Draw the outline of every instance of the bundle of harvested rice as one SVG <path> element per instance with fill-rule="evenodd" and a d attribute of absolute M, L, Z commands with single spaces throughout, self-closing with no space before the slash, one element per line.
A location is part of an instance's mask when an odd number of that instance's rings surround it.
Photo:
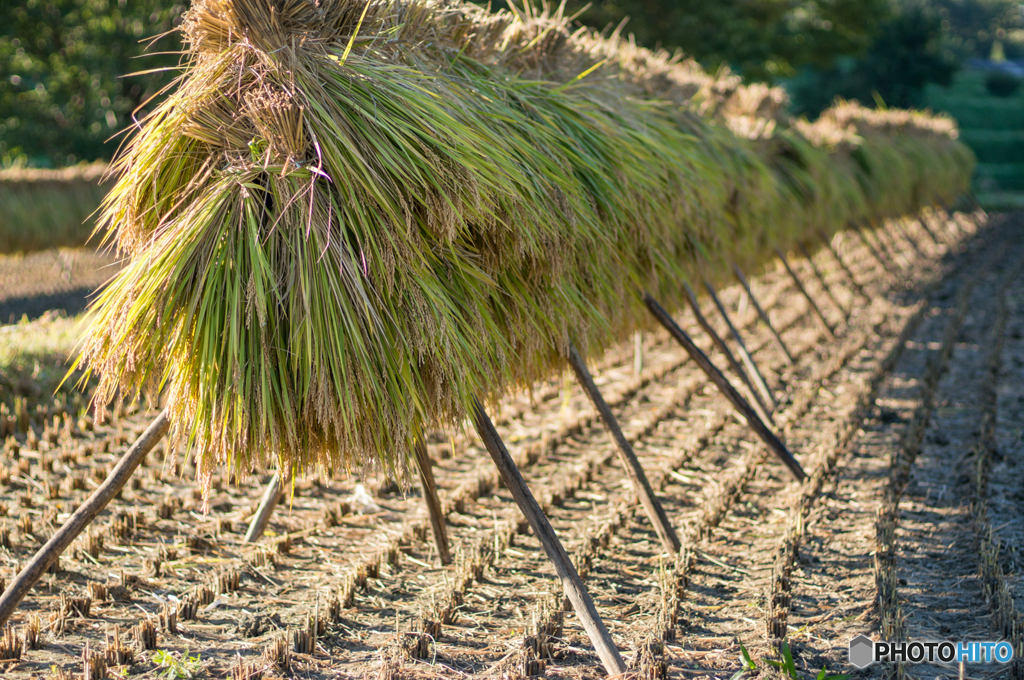
<path fill-rule="evenodd" d="M 681 279 L 696 272 L 698 249 L 716 277 L 729 259 L 753 266 L 816 229 L 835 230 L 852 220 L 878 219 L 958 194 L 968 182 L 969 164 L 935 171 L 930 162 L 962 156 L 955 134 L 922 114 L 883 122 L 858 109 L 843 106 L 815 125 L 792 124 L 775 89 L 698 78 L 699 68 L 570 26 L 559 13 L 489 13 L 466 3 L 432 0 L 197 0 L 185 19 L 188 65 L 175 90 L 134 136 L 115 167 L 120 179 L 107 199 L 101 222 L 132 261 L 99 297 L 79 362 L 99 374 L 98 409 L 119 393 L 164 389 L 178 440 L 196 452 L 203 479 L 223 465 L 238 473 L 273 464 L 297 473 L 311 465 L 379 465 L 400 474 L 413 439 L 428 428 L 457 426 L 475 396 L 487 400 L 560 369 L 569 342 L 594 352 L 648 322 L 636 291 L 647 288 L 669 304 L 682 302 Z M 889 195 L 890 155 L 913 167 L 911 196 Z"/>

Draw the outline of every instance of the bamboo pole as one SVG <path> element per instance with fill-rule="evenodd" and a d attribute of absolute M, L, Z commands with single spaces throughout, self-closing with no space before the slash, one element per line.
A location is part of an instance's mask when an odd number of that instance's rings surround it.
<path fill-rule="evenodd" d="M 871 298 L 866 293 L 863 288 L 857 281 L 852 271 L 842 258 L 839 252 L 835 249 L 830 240 L 822 231 L 818 233 L 824 244 L 845 274 L 851 285 L 856 293 L 865 300 L 870 302 Z"/>
<path fill-rule="evenodd" d="M 973 233 L 964 227 L 954 214 L 947 213 L 946 230 L 949 234 L 955 245 L 959 245 L 964 234 L 969 234 Z"/>
<path fill-rule="evenodd" d="M 776 252 L 797 287 L 809 303 L 816 317 L 829 338 L 835 340 L 835 334 L 832 328 L 818 306 L 808 292 L 800 279 L 788 262 L 785 256 L 780 249 L 776 248 Z"/>
<path fill-rule="evenodd" d="M 418 472 L 440 561 L 443 566 L 452 563 L 444 518 L 433 475 L 429 455 L 422 441 L 418 441 L 414 449 Z M 271 479 L 267 484 L 261 502 L 251 522 L 245 538 L 245 542 L 254 543 L 260 539 L 285 492 L 278 472 Z"/>
<path fill-rule="evenodd" d="M 936 235 L 928 224 L 924 211 L 919 212 L 917 222 L 927 234 L 937 248 L 941 248 L 945 245 L 949 245 L 940 242 Z"/>
<path fill-rule="evenodd" d="M 634 334 L 634 375 L 638 380 L 641 376 L 643 367 L 643 347 L 642 342 L 643 336 L 642 331 L 637 330 Z"/>
<path fill-rule="evenodd" d="M 831 301 L 839 310 L 844 317 L 844 321 L 848 321 L 849 313 L 843 307 L 833 293 L 824 276 L 817 266 L 810 254 L 801 242 L 798 247 L 807 260 L 814 274 L 824 291 Z"/>
<path fill-rule="evenodd" d="M 262 537 L 274 511 L 285 493 L 281 480 L 280 472 L 276 472 L 266 486 L 259 506 L 251 521 L 245 537 L 247 543 L 255 543 Z"/>
<path fill-rule="evenodd" d="M 432 470 L 432 463 L 423 439 L 419 438 L 415 443 L 414 451 L 422 489 L 440 562 L 443 565 L 451 564 L 452 560 L 446 528 L 446 525 Z"/>
<path fill-rule="evenodd" d="M 958 238 L 959 232 L 955 220 L 946 207 L 940 206 L 939 210 L 934 211 L 937 224 L 938 233 L 942 235 L 942 241 L 946 244 L 947 248 L 955 247 L 958 243 Z M 949 227 L 951 222 L 953 222 L 953 228 Z"/>
<path fill-rule="evenodd" d="M 759 317 L 769 330 L 774 343 L 776 347 L 780 352 L 789 366 L 796 362 L 785 344 L 781 336 L 774 327 L 768 315 L 759 303 L 753 293 L 749 283 L 737 264 L 732 263 L 732 269 L 737 279 L 745 290 Z"/>
<path fill-rule="evenodd" d="M 902 218 L 901 219 L 892 220 L 898 225 L 897 230 L 904 240 L 908 241 L 920 260 L 927 260 L 928 258 L 920 247 L 915 238 L 913 237 Z"/>
<path fill-rule="evenodd" d="M 889 261 L 882 256 L 878 250 L 867 237 L 865 228 L 861 227 L 854 227 L 853 230 L 859 237 L 863 243 L 868 249 L 879 264 L 892 280 L 898 278 L 890 265 Z"/>
<path fill-rule="evenodd" d="M 881 229 L 876 228 L 872 230 L 872 235 L 876 243 L 883 253 L 890 261 L 894 262 L 902 269 L 907 269 L 910 265 L 909 259 L 904 257 L 896 257 L 901 254 L 897 248 L 895 240 L 890 241 L 891 235 L 887 233 L 883 234 Z"/>
<path fill-rule="evenodd" d="M 719 299 L 715 290 L 710 281 L 705 278 L 704 285 L 714 303 L 725 322 L 730 333 L 738 347 L 742 359 L 751 378 L 755 383 L 763 399 L 772 412 L 779 407 L 764 377 L 747 349 L 743 340 L 738 330 L 732 322 L 724 306 Z"/>
<path fill-rule="evenodd" d="M 473 416 L 475 427 L 517 504 L 523 513 L 552 563 L 579 620 L 595 648 L 609 676 L 619 676 L 626 673 L 627 668 L 583 583 L 569 557 L 506 448 L 488 415 L 479 401 L 475 401 Z"/>
<path fill-rule="evenodd" d="M 18 605 L 51 565 L 122 489 L 142 461 L 169 429 L 170 425 L 169 415 L 166 410 L 160 413 L 121 458 L 102 483 L 33 557 L 12 581 L 0 597 L 0 628 L 6 623 Z"/>
<path fill-rule="evenodd" d="M 765 424 L 751 406 L 743 398 L 693 341 L 649 293 L 643 293 L 644 303 L 661 324 L 665 327 L 677 342 L 682 345 L 694 360 L 762 440 L 787 467 L 796 479 L 801 482 L 806 479 L 806 475 L 799 463 L 780 440 Z"/>
<path fill-rule="evenodd" d="M 569 362 L 579 382 L 595 407 L 616 444 L 619 458 L 629 477 L 635 491 L 665 550 L 672 556 L 677 556 L 681 549 L 681 543 L 664 510 L 657 498 L 631 445 L 622 431 L 617 420 L 601 394 L 586 365 L 574 344 L 570 343 L 568 357 Z"/>
<path fill-rule="evenodd" d="M 939 238 L 940 243 L 948 249 L 956 245 L 955 237 L 948 225 L 950 215 L 944 206 L 940 204 L 937 208 L 932 208 L 931 214 L 936 223 L 934 227 L 929 226 Z"/>
<path fill-rule="evenodd" d="M 743 367 L 737 360 L 729 348 L 704 316 L 694 293 L 688 284 L 684 282 L 684 288 L 698 324 L 711 338 L 714 344 L 723 354 L 732 370 L 739 378 L 753 398 L 753 406 L 762 420 L 770 421 L 769 409 L 756 389 Z"/>

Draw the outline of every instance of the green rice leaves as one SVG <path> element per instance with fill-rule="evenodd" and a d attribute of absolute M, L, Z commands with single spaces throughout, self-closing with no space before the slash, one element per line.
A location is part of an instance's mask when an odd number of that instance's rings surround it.
<path fill-rule="evenodd" d="M 106 201 L 101 224 L 133 260 L 98 298 L 79 362 L 100 375 L 99 408 L 120 392 L 165 391 L 177 440 L 197 454 L 202 478 L 224 468 L 241 475 L 260 465 L 291 469 L 376 465 L 400 475 L 414 438 L 429 429 L 458 427 L 474 397 L 491 400 L 560 369 L 569 342 L 594 352 L 649 322 L 636 291 L 649 289 L 668 305 L 682 301 L 681 281 L 707 265 L 712 276 L 726 273 L 729 259 L 757 267 L 775 249 L 855 221 L 898 215 L 955 195 L 965 186 L 971 165 L 954 133 L 926 116 L 878 119 L 848 104 L 814 124 L 787 120 L 777 91 L 724 78 L 717 88 L 693 67 L 584 32 L 570 33 L 565 17 L 527 11 L 516 17 L 433 0 L 277 4 L 276 0 L 208 0 L 195 3 L 185 22 L 191 60 L 175 91 L 134 137 L 116 166 L 120 179 Z"/>

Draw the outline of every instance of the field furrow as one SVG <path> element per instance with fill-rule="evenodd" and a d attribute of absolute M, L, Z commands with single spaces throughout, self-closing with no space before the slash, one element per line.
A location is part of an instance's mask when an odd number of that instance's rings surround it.
<path fill-rule="evenodd" d="M 793 252 L 789 262 L 838 334 L 829 341 L 782 264 L 749 281 L 795 360 L 789 365 L 738 284 L 717 292 L 779 403 L 774 425 L 810 476 L 799 486 L 666 333 L 653 327 L 642 335 L 642 371 L 637 375 L 632 339 L 587 363 L 685 545 L 676 559 L 664 552 L 620 465 L 613 442 L 570 373 L 508 398 L 491 415 L 572 559 L 630 667 L 645 677 L 730 677 L 739 669 L 741 643 L 764 671 L 785 641 L 803 672 L 843 668 L 846 641 L 857 632 L 912 637 L 948 635 L 941 622 L 955 620 L 954 634 L 994 636 L 985 597 L 994 587 L 1019 608 L 1017 487 L 1008 472 L 1018 464 L 1023 396 L 1013 375 L 1024 363 L 1024 285 L 1015 273 L 1023 255 L 1019 219 L 955 215 L 928 211 L 924 224 L 911 220 L 868 236 L 882 262 L 856 233 L 845 232 L 832 241 L 842 265 L 825 249 L 810 262 Z M 331 471 L 293 485 L 259 545 L 246 545 L 242 537 L 268 476 L 237 484 L 219 477 L 207 505 L 193 488 L 194 466 L 161 443 L 129 486 L 26 600 L 12 621 L 18 632 L 40 625 L 39 648 L 26 651 L 17 671 L 40 673 L 54 665 L 79 672 L 82 645 L 102 650 L 115 635 L 129 644 L 139 621 L 151 620 L 159 649 L 200 651 L 212 677 L 300 676 L 305 677 L 599 677 L 604 671 L 562 593 L 551 567 L 471 428 L 427 437 L 456 564 L 439 567 L 420 494 L 359 472 Z M 0 577 L 9 578 L 103 476 L 153 414 L 129 404 L 102 424 L 40 394 L 10 419 L 0 497 Z M 678 321 L 718 366 L 727 364 L 689 312 Z M 868 675 L 949 673 L 949 668 L 875 667 Z M 719 334 L 736 350 L 713 303 L 702 301 L 703 311 Z M 138 653 L 131 673 L 155 673 L 150 653 L 131 641 Z M 992 531 L 977 552 L 973 526 Z M 991 556 L 979 580 L 977 554 Z M 962 605 L 960 613 L 941 609 L 951 598 Z M 950 593 L 933 587 L 945 577 Z"/>

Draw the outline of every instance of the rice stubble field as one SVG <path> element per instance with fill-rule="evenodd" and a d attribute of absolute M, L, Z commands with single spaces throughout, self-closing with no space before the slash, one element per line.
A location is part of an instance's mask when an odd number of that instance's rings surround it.
<path fill-rule="evenodd" d="M 780 403 L 774 424 L 810 476 L 798 486 L 665 332 L 643 334 L 643 372 L 635 375 L 633 342 L 614 348 L 590 367 L 686 546 L 680 559 L 670 560 L 638 504 L 606 431 L 583 392 L 567 377 L 507 399 L 494 421 L 583 577 L 614 639 L 639 677 L 732 677 L 741 667 L 741 644 L 757 665 L 749 677 L 777 673 L 768 666 L 785 639 L 802 673 L 850 672 L 845 647 L 854 634 L 912 639 L 988 639 L 1019 636 L 1019 486 L 1012 474 L 1022 454 L 1020 369 L 1024 362 L 1023 217 L 928 213 L 935 244 L 917 222 L 906 221 L 914 246 L 891 228 L 876 233 L 894 259 L 891 277 L 855 235 L 845 231 L 833 241 L 871 300 L 860 299 L 826 250 L 814 258 L 850 320 L 823 293 L 805 259 L 791 261 L 838 333 L 829 342 L 780 263 L 751 283 L 796 360 L 789 366 L 737 286 L 719 292 Z M 258 545 L 242 538 L 268 475 L 240 484 L 216 477 L 206 512 L 192 465 L 160 445 L 125 490 L 20 607 L 9 630 L 25 646 L 20 661 L 0 663 L 9 676 L 65 677 L 101 660 L 110 676 L 203 673 L 207 677 L 602 677 L 603 669 L 565 600 L 543 553 L 471 430 L 428 438 L 456 564 L 439 568 L 420 492 L 343 472 L 295 482 Z M 120 407 L 101 425 L 41 392 L 7 415 L 0 483 L 0 576 L 8 580 L 99 481 L 154 415 L 132 404 Z M 958 668 L 873 665 L 855 677 L 958 677 Z M 720 367 L 725 363 L 688 313 L 678 319 Z M 962 677 L 1013 677 L 1019 667 L 967 666 Z"/>

